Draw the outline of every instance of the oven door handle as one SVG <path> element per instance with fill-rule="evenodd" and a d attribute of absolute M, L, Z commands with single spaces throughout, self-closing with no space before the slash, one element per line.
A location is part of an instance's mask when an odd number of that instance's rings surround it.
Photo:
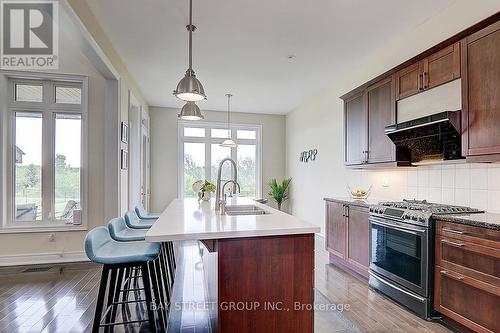
<path fill-rule="evenodd" d="M 399 225 L 384 222 L 370 218 L 369 221 L 373 224 L 374 224 L 385 227 L 396 229 L 406 233 L 408 233 L 416 235 L 421 235 L 423 234 L 427 231 L 418 229 L 403 227 Z"/>
<path fill-rule="evenodd" d="M 401 288 L 385 279 L 380 277 L 375 274 L 371 272 L 369 272 L 370 277 L 372 277 L 389 286 L 413 298 L 415 298 L 419 301 L 421 302 L 425 302 L 426 300 L 426 298 L 422 297 L 422 296 L 411 293 Z"/>

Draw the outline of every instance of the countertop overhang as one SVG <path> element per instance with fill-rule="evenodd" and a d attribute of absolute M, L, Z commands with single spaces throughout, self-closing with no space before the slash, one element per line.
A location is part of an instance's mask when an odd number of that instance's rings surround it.
<path fill-rule="evenodd" d="M 146 241 L 153 242 L 160 242 L 182 240 L 197 240 L 271 236 L 316 233 L 320 233 L 320 227 L 304 221 L 266 205 L 261 204 L 247 198 L 237 197 L 228 199 L 228 205 L 246 205 L 251 204 L 266 210 L 270 214 L 260 215 L 246 215 L 234 216 L 222 215 L 214 210 L 215 200 L 198 202 L 197 198 L 174 199 L 163 212 L 146 234 Z"/>

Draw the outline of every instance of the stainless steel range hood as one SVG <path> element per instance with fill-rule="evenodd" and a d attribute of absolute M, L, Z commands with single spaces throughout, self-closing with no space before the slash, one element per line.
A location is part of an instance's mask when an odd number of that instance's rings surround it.
<path fill-rule="evenodd" d="M 446 111 L 387 126 L 385 130 L 386 135 L 395 143 L 399 155 L 412 162 L 418 162 L 424 160 L 444 160 L 461 159 L 461 113 L 459 109 L 455 111 Z"/>

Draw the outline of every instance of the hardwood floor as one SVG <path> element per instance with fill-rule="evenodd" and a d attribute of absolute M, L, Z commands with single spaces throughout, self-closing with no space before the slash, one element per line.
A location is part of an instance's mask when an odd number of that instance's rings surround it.
<path fill-rule="evenodd" d="M 100 269 L 97 265 L 89 264 L 75 264 L 67 266 L 50 265 L 54 267 L 48 272 L 38 272 L 14 274 L 2 274 L 0 278 L 0 332 L 4 333 L 23 332 L 80 332 L 90 331 L 90 326 L 92 322 L 100 274 Z"/>
<path fill-rule="evenodd" d="M 29 332 L 90 332 L 100 276 L 100 267 L 90 263 L 82 264 L 56 265 L 48 272 L 17 273 L 0 268 L 0 333 Z M 391 300 L 369 288 L 366 280 L 346 272 L 328 263 L 328 254 L 324 249 L 323 240 L 317 236 L 315 255 L 316 264 L 315 279 L 316 289 L 328 298 L 329 302 L 345 308 L 337 314 L 336 320 L 348 321 L 364 332 L 400 332 L 404 333 L 429 332 L 451 332 L 440 324 L 422 320 Z M 191 278 L 182 281 L 182 286 L 178 285 L 175 287 L 179 293 L 183 292 L 185 302 L 190 296 L 191 286 L 201 287 L 196 278 L 201 276 L 199 272 L 193 275 L 192 266 L 181 266 L 177 269 L 184 267 Z M 203 320 L 194 326 L 189 326 L 187 322 L 177 326 L 177 332 L 206 332 L 206 325 L 199 325 Z M 346 332 L 351 331 L 331 326 L 325 327 L 316 330 L 327 333 L 334 332 Z M 193 246 L 189 255 L 193 256 L 198 248 Z M 126 331 L 143 331 L 139 326 Z M 179 318 L 190 319 L 194 319 L 182 313 Z M 168 332 L 175 332 L 175 325 L 172 325 Z M 120 332 L 125 331 L 121 326 L 114 330 Z M 183 275 L 178 272 L 178 279 Z"/>
<path fill-rule="evenodd" d="M 325 251 L 322 238 L 316 236 L 315 261 L 315 287 L 332 302 L 336 304 L 348 304 L 350 308 L 342 313 L 360 327 L 363 332 L 399 332 L 404 333 L 437 332 L 452 332 L 438 323 L 426 321 L 413 314 L 398 304 L 381 294 L 370 288 L 366 280 L 353 274 L 340 269 L 333 265 L 328 263 L 328 252 Z"/>

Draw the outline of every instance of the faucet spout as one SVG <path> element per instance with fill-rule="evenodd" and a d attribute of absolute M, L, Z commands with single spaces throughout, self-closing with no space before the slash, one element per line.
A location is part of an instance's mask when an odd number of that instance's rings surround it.
<path fill-rule="evenodd" d="M 234 177 L 231 181 L 232 181 L 237 184 L 237 166 L 234 160 L 230 158 L 224 158 L 220 163 L 218 169 L 217 175 L 216 194 L 215 210 L 217 211 L 220 210 L 221 202 L 221 195 L 223 195 L 222 190 L 223 192 L 223 188 L 221 185 L 221 178 L 222 168 L 224 164 L 224 163 L 229 162 L 232 166 L 232 170 Z M 235 195 L 236 191 L 236 186 L 233 186 L 232 191 Z M 239 189 L 239 184 L 238 187 Z"/>

